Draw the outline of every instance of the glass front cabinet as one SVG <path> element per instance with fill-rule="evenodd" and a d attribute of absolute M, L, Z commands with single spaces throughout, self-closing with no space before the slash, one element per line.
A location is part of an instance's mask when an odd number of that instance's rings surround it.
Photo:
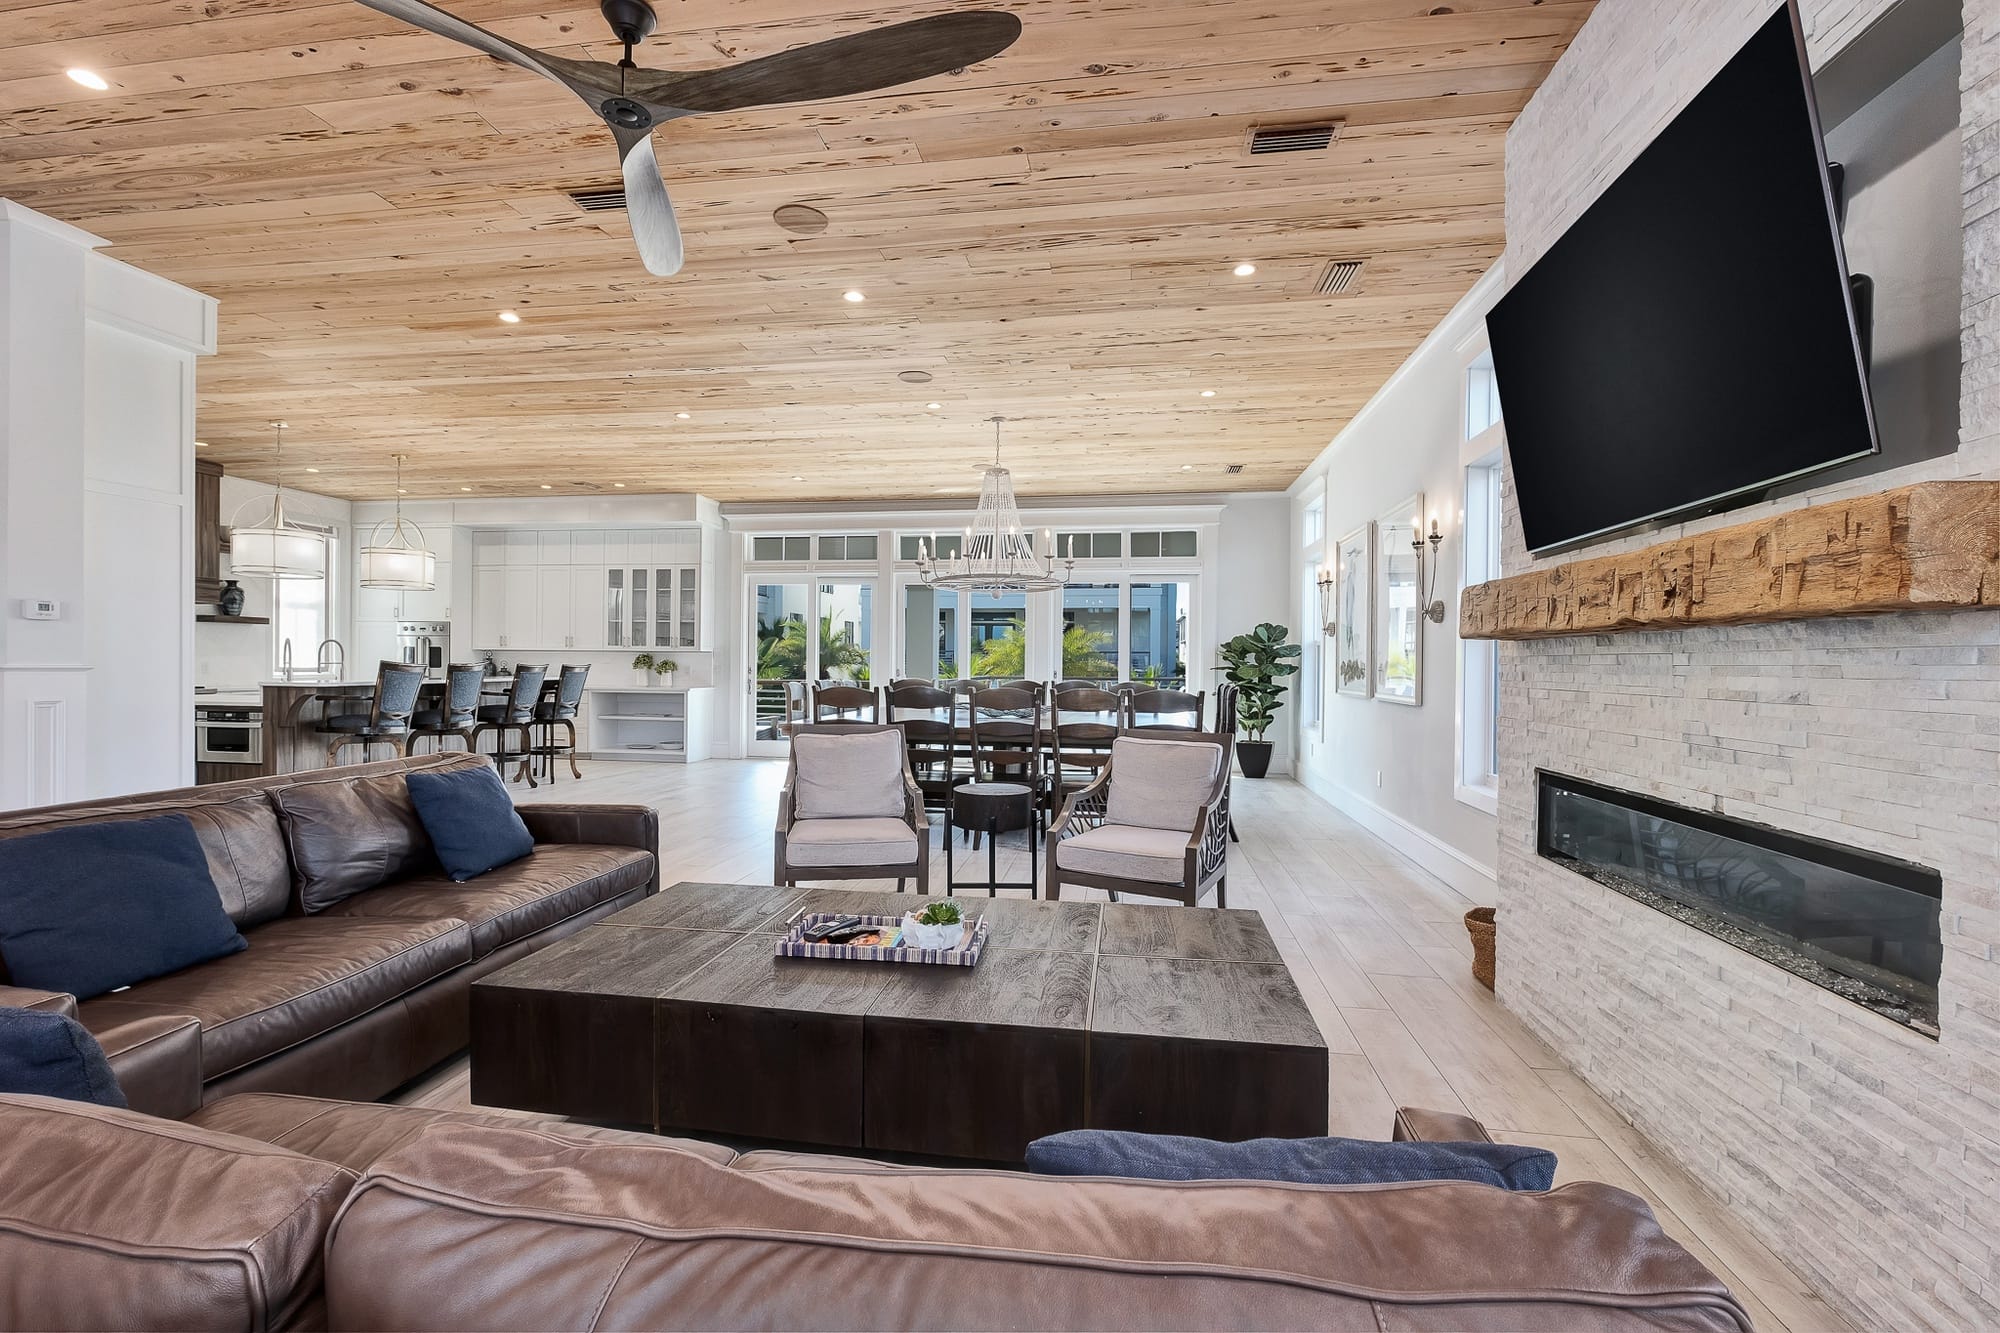
<path fill-rule="evenodd" d="M 605 570 L 604 599 L 608 647 L 696 649 L 698 645 L 700 567 L 696 565 L 611 567 Z"/>

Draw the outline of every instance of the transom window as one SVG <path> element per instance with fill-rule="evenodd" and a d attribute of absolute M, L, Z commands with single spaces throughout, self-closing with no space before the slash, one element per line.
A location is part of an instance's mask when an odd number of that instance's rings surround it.
<path fill-rule="evenodd" d="M 1135 531 L 1131 533 L 1131 554 L 1134 559 L 1157 558 L 1191 558 L 1197 555 L 1197 533 L 1192 530 L 1175 530 L 1171 531 Z"/>
<path fill-rule="evenodd" d="M 809 536 L 756 536 L 752 538 L 751 560 L 758 562 L 805 562 L 810 560 L 812 540 Z"/>
<path fill-rule="evenodd" d="M 872 561 L 877 558 L 877 538 L 874 534 L 856 535 L 826 535 L 818 538 L 818 558 L 823 561 L 846 561 L 859 560 Z"/>

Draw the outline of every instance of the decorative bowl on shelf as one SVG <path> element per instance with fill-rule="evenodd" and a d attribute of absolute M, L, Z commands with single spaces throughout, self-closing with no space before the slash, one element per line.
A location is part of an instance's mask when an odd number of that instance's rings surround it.
<path fill-rule="evenodd" d="M 909 946 L 921 949 L 947 950 L 957 948 L 964 937 L 965 929 L 963 920 L 944 924 L 925 924 L 913 913 L 906 912 L 902 918 L 903 939 Z"/>

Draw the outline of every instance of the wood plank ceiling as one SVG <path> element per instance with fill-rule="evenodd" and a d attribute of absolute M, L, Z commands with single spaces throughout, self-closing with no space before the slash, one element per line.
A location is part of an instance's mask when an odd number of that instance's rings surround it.
<path fill-rule="evenodd" d="M 0 194 L 109 238 L 112 255 L 220 298 L 222 353 L 202 365 L 197 434 L 232 472 L 270 479 L 270 418 L 285 418 L 291 480 L 349 499 L 393 494 L 391 453 L 406 449 L 411 496 L 693 489 L 723 500 L 825 500 L 970 494 L 991 447 L 990 415 L 1009 416 L 1006 458 L 1024 495 L 1280 489 L 1293 479 L 1501 251 L 1503 134 L 1591 8 L 1582 0 L 995 0 L 1024 20 L 1021 42 L 986 64 L 870 98 L 682 120 L 656 136 L 688 244 L 684 273 L 658 280 L 639 266 L 622 213 L 584 213 L 564 191 L 617 181 L 610 133 L 559 87 L 343 0 L 0 0 Z M 661 0 L 661 32 L 639 52 L 646 67 L 705 68 L 951 7 L 940 0 Z M 449 0 L 446 6 L 517 41 L 584 58 L 617 59 L 595 4 Z M 1327 120 L 1342 126 L 1327 150 L 1251 157 L 1251 129 Z M 825 212 L 824 233 L 796 236 L 771 216 L 793 202 Z M 1367 261 L 1345 295 L 1314 293 L 1329 260 Z M 112 87 L 93 93 L 64 77 L 72 66 L 97 71 Z"/>

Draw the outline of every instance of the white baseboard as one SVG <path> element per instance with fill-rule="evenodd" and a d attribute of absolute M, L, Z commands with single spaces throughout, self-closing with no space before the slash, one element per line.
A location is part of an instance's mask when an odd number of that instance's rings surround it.
<path fill-rule="evenodd" d="M 1412 823 L 1357 794 L 1302 770 L 1297 779 L 1307 788 L 1475 903 L 1490 904 L 1497 893 L 1497 876 L 1494 867 L 1481 862 Z"/>

